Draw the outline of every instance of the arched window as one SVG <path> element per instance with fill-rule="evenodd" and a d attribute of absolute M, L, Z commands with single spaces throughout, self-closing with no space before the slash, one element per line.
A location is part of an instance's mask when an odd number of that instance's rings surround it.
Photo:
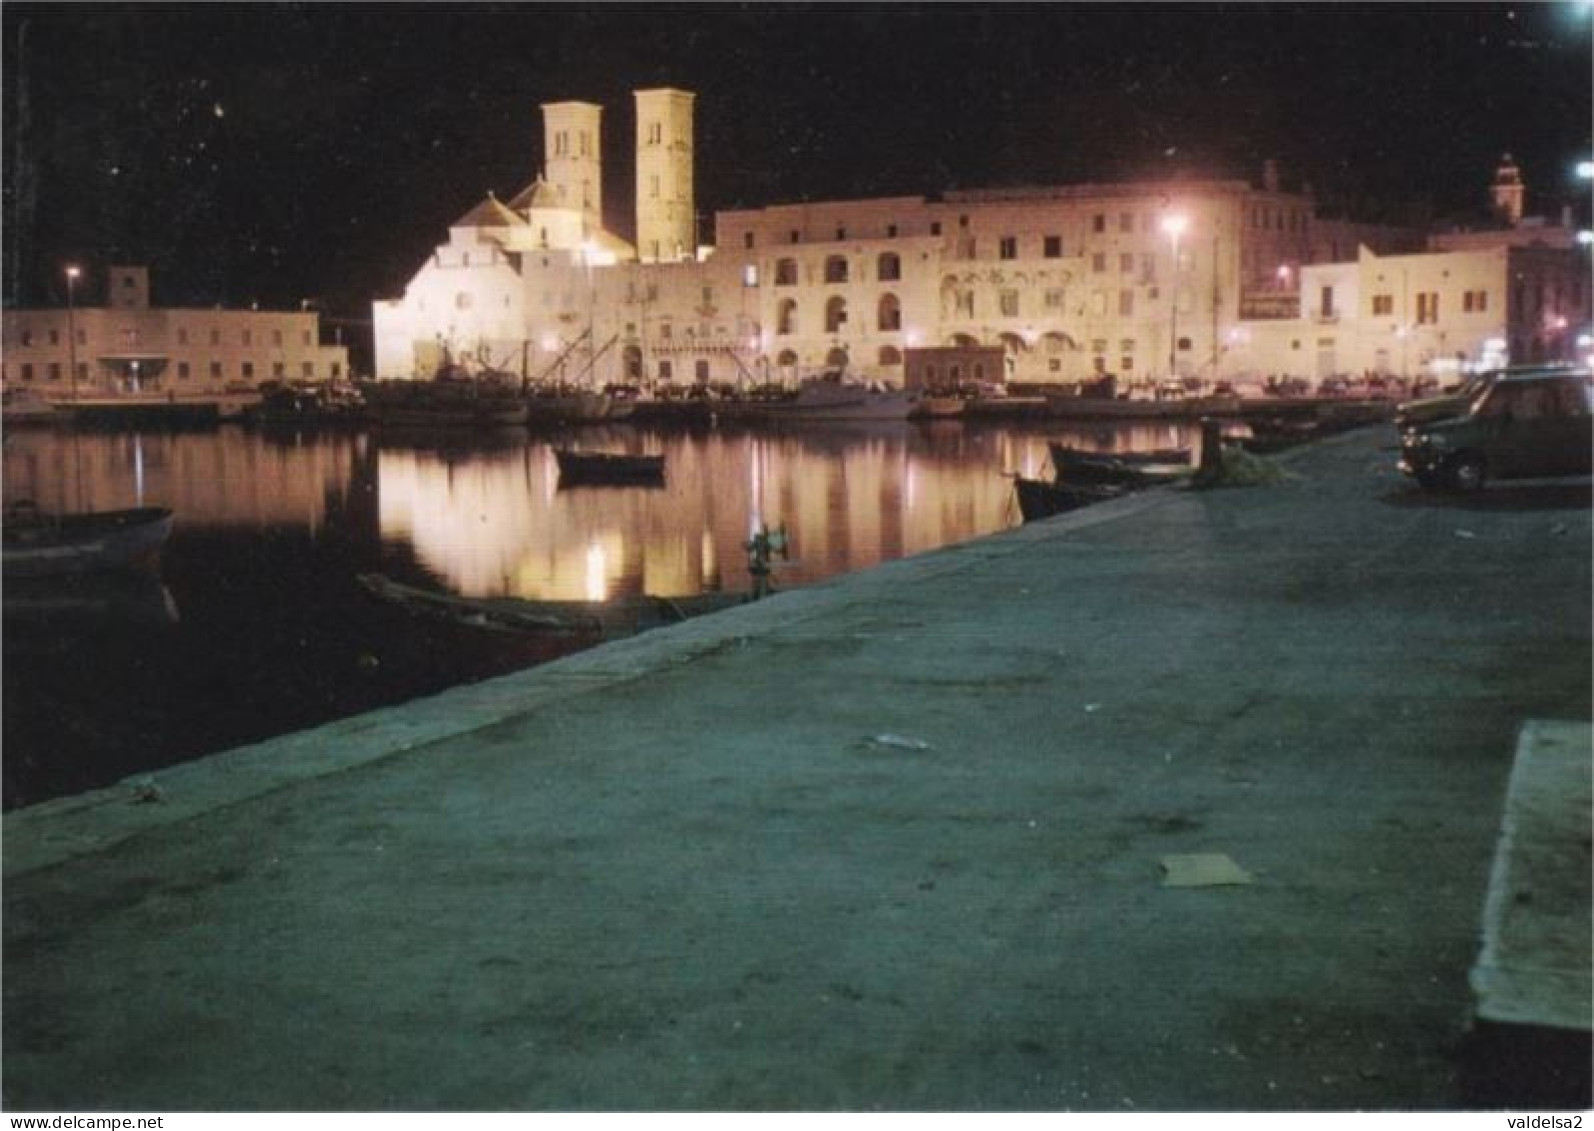
<path fill-rule="evenodd" d="M 792 299 L 783 299 L 777 309 L 777 334 L 787 335 L 796 333 L 798 309 L 796 301 Z"/>
<path fill-rule="evenodd" d="M 798 269 L 796 259 L 784 258 L 777 261 L 776 265 L 774 282 L 776 286 L 793 286 L 798 284 Z"/>
<path fill-rule="evenodd" d="M 848 281 L 848 263 L 846 258 L 840 255 L 827 257 L 824 264 L 824 280 L 827 284 L 844 283 Z"/>
<path fill-rule="evenodd" d="M 877 277 L 879 281 L 898 281 L 901 277 L 900 257 L 895 252 L 884 252 L 879 255 L 877 262 Z"/>
<path fill-rule="evenodd" d="M 777 365 L 784 368 L 790 368 L 795 367 L 798 363 L 798 356 L 793 350 L 783 350 L 778 355 L 776 361 Z"/>
<path fill-rule="evenodd" d="M 643 374 L 643 366 L 642 353 L 640 347 L 636 345 L 626 345 L 623 351 L 623 371 L 628 382 L 641 381 Z"/>
<path fill-rule="evenodd" d="M 878 304 L 877 319 L 878 329 L 882 331 L 899 331 L 901 327 L 901 311 L 900 302 L 894 294 L 887 293 L 881 296 Z"/>
<path fill-rule="evenodd" d="M 836 333 L 841 331 L 847 320 L 846 300 L 838 296 L 830 298 L 826 304 L 824 328 L 826 333 Z"/>
<path fill-rule="evenodd" d="M 848 354 L 844 348 L 836 347 L 828 351 L 825 364 L 827 368 L 845 368 L 848 363 Z"/>
<path fill-rule="evenodd" d="M 889 345 L 880 347 L 878 354 L 878 363 L 882 366 L 896 366 L 902 363 L 902 352 L 895 347 Z"/>

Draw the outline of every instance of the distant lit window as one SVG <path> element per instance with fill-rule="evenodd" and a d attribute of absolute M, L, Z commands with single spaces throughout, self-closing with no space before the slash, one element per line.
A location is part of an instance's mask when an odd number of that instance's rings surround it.
<path fill-rule="evenodd" d="M 1018 242 L 1016 237 L 1007 236 L 999 239 L 999 258 L 1006 260 L 1016 259 L 1018 255 Z"/>
<path fill-rule="evenodd" d="M 1062 254 L 1062 240 L 1060 236 L 1054 235 L 1046 235 L 1043 240 L 1043 254 L 1045 258 L 1060 258 Z"/>
<path fill-rule="evenodd" d="M 759 270 L 756 264 L 749 263 L 744 265 L 742 275 L 743 287 L 753 288 L 759 286 Z"/>

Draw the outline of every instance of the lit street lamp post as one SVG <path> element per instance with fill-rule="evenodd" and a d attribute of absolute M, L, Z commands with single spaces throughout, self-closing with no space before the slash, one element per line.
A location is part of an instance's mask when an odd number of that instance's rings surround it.
<path fill-rule="evenodd" d="M 1177 339 L 1177 310 L 1180 236 L 1187 226 L 1187 219 L 1184 215 L 1175 214 L 1164 217 L 1161 228 L 1171 236 L 1172 254 L 1172 263 L 1169 294 L 1170 322 L 1169 365 L 1169 379 L 1177 379 L 1176 361 Z"/>
<path fill-rule="evenodd" d="M 68 265 L 65 270 L 68 298 L 69 376 L 72 400 L 76 402 L 78 398 L 77 373 L 75 350 L 76 341 L 75 326 L 75 283 L 80 274 L 80 269 L 74 265 Z"/>

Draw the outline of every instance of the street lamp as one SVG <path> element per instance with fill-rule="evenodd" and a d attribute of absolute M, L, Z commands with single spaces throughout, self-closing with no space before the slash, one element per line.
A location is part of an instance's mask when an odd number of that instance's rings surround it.
<path fill-rule="evenodd" d="M 1176 361 L 1177 337 L 1177 307 L 1179 260 L 1179 240 L 1188 223 L 1187 217 L 1180 214 L 1171 214 L 1163 218 L 1161 227 L 1171 237 L 1172 263 L 1169 296 L 1170 317 L 1169 374 L 1170 378 L 1177 378 Z"/>
<path fill-rule="evenodd" d="M 77 265 L 69 265 L 64 269 L 67 283 L 68 311 L 69 371 L 71 398 L 75 403 L 78 399 L 77 376 L 77 369 L 75 353 L 76 336 L 75 331 L 75 284 L 81 272 Z"/>

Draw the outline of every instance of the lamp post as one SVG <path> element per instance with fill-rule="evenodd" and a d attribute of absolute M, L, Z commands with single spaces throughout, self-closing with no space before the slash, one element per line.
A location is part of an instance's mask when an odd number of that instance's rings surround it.
<path fill-rule="evenodd" d="M 67 283 L 68 311 L 69 375 L 72 401 L 76 402 L 78 398 L 76 357 L 75 352 L 76 337 L 75 330 L 75 283 L 81 272 L 77 265 L 70 265 L 65 268 L 65 275 Z"/>
<path fill-rule="evenodd" d="M 1177 339 L 1177 309 L 1180 237 L 1189 222 L 1182 214 L 1171 214 L 1163 218 L 1161 227 L 1171 237 L 1172 261 L 1169 295 L 1170 322 L 1169 363 L 1169 378 L 1177 378 L 1176 361 Z"/>

